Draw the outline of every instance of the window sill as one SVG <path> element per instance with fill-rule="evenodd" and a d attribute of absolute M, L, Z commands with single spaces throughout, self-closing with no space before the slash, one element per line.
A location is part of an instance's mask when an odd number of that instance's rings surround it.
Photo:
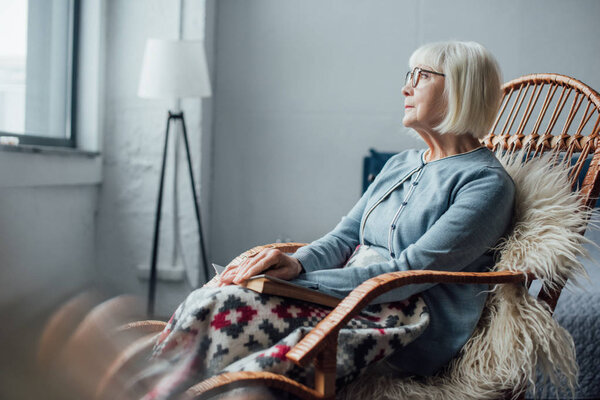
<path fill-rule="evenodd" d="M 16 146 L 0 145 L 0 187 L 54 186 L 59 185 L 93 185 L 101 183 L 102 159 L 100 153 L 68 148 L 30 145 L 20 145 Z"/>
<path fill-rule="evenodd" d="M 26 145 L 20 144 L 15 146 L 13 145 L 0 145 L 0 151 L 5 152 L 31 153 L 42 154 L 64 155 L 71 156 L 96 157 L 101 154 L 98 152 L 94 152 L 71 148 L 64 147 L 60 147 L 36 145 Z"/>

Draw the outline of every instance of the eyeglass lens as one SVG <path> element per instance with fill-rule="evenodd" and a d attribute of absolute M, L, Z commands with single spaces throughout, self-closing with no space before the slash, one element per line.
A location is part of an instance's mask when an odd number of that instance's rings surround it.
<path fill-rule="evenodd" d="M 405 84 L 411 83 L 411 84 L 414 89 L 417 85 L 419 81 L 421 70 L 421 69 L 417 67 L 412 70 L 413 71 L 408 71 L 406 75 L 405 82 Z"/>

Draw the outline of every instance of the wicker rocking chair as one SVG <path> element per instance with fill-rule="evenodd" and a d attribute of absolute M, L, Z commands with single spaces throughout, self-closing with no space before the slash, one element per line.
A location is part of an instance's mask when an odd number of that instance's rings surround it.
<path fill-rule="evenodd" d="M 524 76 L 506 83 L 503 87 L 504 96 L 498 116 L 490 134 L 483 140 L 483 144 L 492 150 L 503 149 L 511 153 L 523 149 L 529 157 L 537 157 L 549 151 L 560 152 L 563 156 L 562 160 L 575 160 L 570 178 L 574 188 L 578 186 L 580 199 L 587 207 L 593 207 L 600 192 L 600 145 L 598 141 L 600 130 L 600 95 L 580 81 L 562 75 L 552 74 L 536 74 Z M 498 272 L 476 273 L 413 270 L 413 271 L 389 273 L 369 280 L 360 285 L 294 347 L 287 353 L 286 357 L 301 367 L 314 362 L 315 372 L 314 387 L 307 387 L 284 376 L 266 372 L 249 372 L 227 373 L 208 379 L 193 386 L 186 391 L 185 398 L 194 399 L 206 398 L 233 388 L 254 385 L 266 386 L 282 390 L 306 400 L 335 398 L 335 379 L 337 336 L 341 328 L 364 307 L 384 292 L 408 284 L 425 283 L 496 284 L 528 282 L 531 277 L 521 272 Z M 130 352 L 116 359 L 107 371 L 96 391 L 97 398 L 104 398 L 110 385 L 125 367 L 135 352 Z M 274 248 L 293 254 L 303 243 L 279 243 L 252 248 L 239 256 L 233 262 L 254 256 L 266 248 Z M 562 290 L 562 284 L 551 290 L 541 290 L 537 299 L 548 304 L 550 309 L 554 310 Z M 131 324 L 124 329 L 138 330 L 146 335 L 161 330 L 165 323 L 150 322 Z M 524 398 L 525 388 L 519 387 L 506 394 L 506 398 Z"/>

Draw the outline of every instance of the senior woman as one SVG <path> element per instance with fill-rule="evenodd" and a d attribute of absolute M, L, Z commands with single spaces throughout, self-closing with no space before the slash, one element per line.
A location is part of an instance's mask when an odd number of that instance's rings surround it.
<path fill-rule="evenodd" d="M 423 45 L 412 54 L 402 93 L 405 98 L 404 125 L 416 131 L 427 145 L 427 150 L 407 150 L 391 158 L 359 201 L 332 231 L 291 255 L 272 249 L 266 250 L 238 265 L 231 265 L 207 286 L 219 285 L 221 290 L 257 274 L 266 273 L 342 298 L 366 280 L 388 272 L 424 269 L 477 272 L 489 269 L 494 263 L 493 247 L 509 228 L 513 211 L 514 183 L 493 154 L 478 141 L 488 133 L 497 112 L 501 96 L 499 67 L 489 52 L 480 44 L 472 42 L 446 42 Z M 378 297 L 374 303 L 380 305 L 417 298 L 423 300 L 426 306 L 420 312 L 428 317 L 425 325 L 413 331 L 411 340 L 380 363 L 379 368 L 383 373 L 427 375 L 435 373 L 455 356 L 473 332 L 486 300 L 486 285 L 426 284 L 401 287 Z M 179 310 L 177 319 L 181 320 L 194 309 Z"/>

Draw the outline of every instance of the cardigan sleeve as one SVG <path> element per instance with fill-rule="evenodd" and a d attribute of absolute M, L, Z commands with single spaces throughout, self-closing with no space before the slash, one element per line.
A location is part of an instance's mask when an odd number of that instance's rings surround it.
<path fill-rule="evenodd" d="M 366 207 L 367 202 L 371 195 L 374 187 L 381 178 L 390 168 L 394 161 L 392 156 L 386 163 L 380 172 L 359 200 L 345 217 L 344 216 L 335 228 L 324 236 L 297 250 L 292 256 L 299 260 L 305 272 L 310 272 L 326 269 L 338 268 L 344 265 L 359 243 L 360 226 L 362 217 Z"/>
<path fill-rule="evenodd" d="M 455 271 L 461 271 L 489 251 L 507 230 L 512 217 L 514 197 L 514 184 L 505 172 L 501 172 L 494 168 L 483 168 L 472 181 L 465 184 L 457 193 L 454 201 L 447 210 L 417 241 L 406 248 L 392 261 L 361 267 L 355 267 L 332 270 L 310 272 L 299 276 L 300 280 L 313 282 L 318 285 L 319 290 L 342 298 L 363 282 L 373 277 L 390 272 L 420 269 Z M 376 299 L 375 303 L 380 303 L 402 300 L 431 287 L 436 284 L 421 284 L 419 285 L 408 285 L 388 292 Z"/>

